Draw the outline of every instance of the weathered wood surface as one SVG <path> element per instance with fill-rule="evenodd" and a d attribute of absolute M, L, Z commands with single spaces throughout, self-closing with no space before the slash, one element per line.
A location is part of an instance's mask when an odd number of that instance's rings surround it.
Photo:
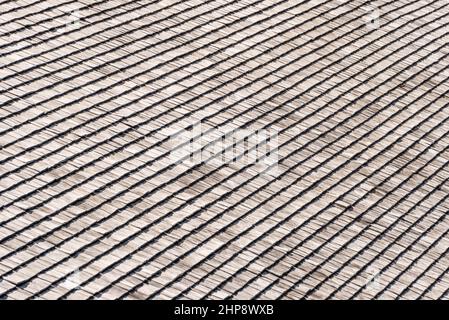
<path fill-rule="evenodd" d="M 1 0 L 0 11 L 0 297 L 8 299 L 197 299 L 202 298 L 281 299 L 444 299 L 449 297 L 448 249 L 449 73 L 449 4 L 446 0 L 340 1 L 230 0 L 135 1 Z M 270 162 L 262 162 L 258 153 L 248 152 L 248 143 L 238 139 L 244 134 L 258 132 L 261 137 L 273 136 Z M 232 128 L 233 139 L 221 140 L 225 128 Z M 195 133 L 203 132 L 201 139 L 179 141 Z M 194 157 L 182 158 L 187 145 Z"/>

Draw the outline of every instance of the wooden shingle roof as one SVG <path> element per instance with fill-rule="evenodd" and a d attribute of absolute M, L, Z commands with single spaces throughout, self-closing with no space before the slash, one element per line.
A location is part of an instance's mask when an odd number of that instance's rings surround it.
<path fill-rule="evenodd" d="M 445 0 L 325 0 L 303 1 L 275 0 L 44 0 L 0 0 L 0 299 L 449 299 L 449 166 L 449 2 Z"/>

